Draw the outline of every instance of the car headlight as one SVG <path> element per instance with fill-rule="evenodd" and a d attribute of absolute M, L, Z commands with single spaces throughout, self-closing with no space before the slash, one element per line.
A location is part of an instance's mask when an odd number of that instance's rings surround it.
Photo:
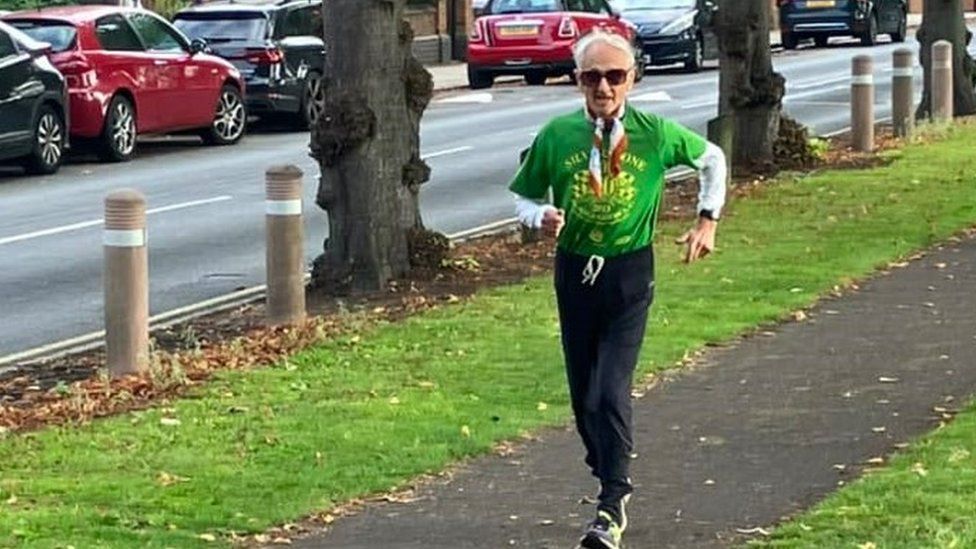
<path fill-rule="evenodd" d="M 689 30 L 693 27 L 697 13 L 697 10 L 692 10 L 667 24 L 660 30 L 660 34 L 665 35 L 670 35 L 682 33 Z"/>

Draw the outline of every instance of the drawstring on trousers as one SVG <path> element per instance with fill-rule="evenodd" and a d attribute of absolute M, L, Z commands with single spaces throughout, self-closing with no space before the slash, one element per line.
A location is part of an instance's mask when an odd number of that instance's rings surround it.
<path fill-rule="evenodd" d="M 590 256 L 584 269 L 582 275 L 582 284 L 584 285 L 588 284 L 591 286 L 595 285 L 596 281 L 600 274 L 605 264 L 605 257 L 595 255 Z"/>

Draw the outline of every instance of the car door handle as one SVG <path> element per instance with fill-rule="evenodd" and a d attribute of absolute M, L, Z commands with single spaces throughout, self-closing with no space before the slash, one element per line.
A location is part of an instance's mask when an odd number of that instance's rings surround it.
<path fill-rule="evenodd" d="M 168 61 L 164 60 L 154 60 L 154 65 L 159 66 L 164 66 L 168 64 Z"/>

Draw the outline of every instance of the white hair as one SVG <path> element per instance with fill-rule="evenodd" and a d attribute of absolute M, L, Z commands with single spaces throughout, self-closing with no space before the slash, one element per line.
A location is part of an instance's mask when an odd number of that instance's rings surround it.
<path fill-rule="evenodd" d="M 573 56 L 577 68 L 581 68 L 587 53 L 590 47 L 598 43 L 602 43 L 617 49 L 627 54 L 629 58 L 634 59 L 636 56 L 636 51 L 631 43 L 623 36 L 619 34 L 599 29 L 595 29 L 579 39 L 573 46 Z"/>

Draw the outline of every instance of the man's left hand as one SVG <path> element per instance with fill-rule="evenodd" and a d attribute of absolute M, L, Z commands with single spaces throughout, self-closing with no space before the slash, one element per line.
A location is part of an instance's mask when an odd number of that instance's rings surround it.
<path fill-rule="evenodd" d="M 701 216 L 696 227 L 688 231 L 675 241 L 677 245 L 687 244 L 684 261 L 687 263 L 691 263 L 699 259 L 703 258 L 714 250 L 717 225 L 716 221 Z"/>

